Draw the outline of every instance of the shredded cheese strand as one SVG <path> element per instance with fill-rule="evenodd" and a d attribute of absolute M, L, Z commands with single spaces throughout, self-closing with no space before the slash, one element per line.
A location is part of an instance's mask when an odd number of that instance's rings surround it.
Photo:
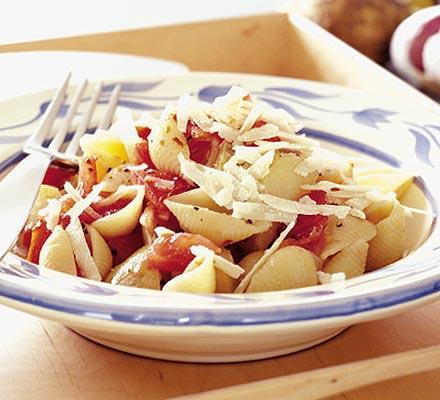
<path fill-rule="evenodd" d="M 64 187 L 66 191 L 76 203 L 67 211 L 66 215 L 70 216 L 70 218 L 76 218 L 80 216 L 83 212 L 89 208 L 92 203 L 98 202 L 101 198 L 100 194 L 103 186 L 99 184 L 94 186 L 91 192 L 83 199 L 76 189 L 67 181 Z"/>
<path fill-rule="evenodd" d="M 237 287 L 233 293 L 244 293 L 248 286 L 253 276 L 264 264 L 273 253 L 278 249 L 282 242 L 287 236 L 291 230 L 292 230 L 296 223 L 296 219 L 292 220 L 280 234 L 269 249 L 265 250 L 264 254 L 262 256 L 254 265 L 249 272 L 243 279 Z"/>

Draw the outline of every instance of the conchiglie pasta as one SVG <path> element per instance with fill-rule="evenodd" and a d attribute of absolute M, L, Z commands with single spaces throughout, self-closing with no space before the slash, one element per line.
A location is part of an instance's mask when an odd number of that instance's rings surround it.
<path fill-rule="evenodd" d="M 296 246 L 286 246 L 275 251 L 261 267 L 253 275 L 245 292 L 247 293 L 285 290 L 316 285 L 318 283 L 317 274 L 318 263 L 317 258 L 313 253 L 303 248 Z"/>
<path fill-rule="evenodd" d="M 165 292 L 204 293 L 214 293 L 216 289 L 216 272 L 214 266 L 214 258 L 206 256 L 197 256 L 187 267 L 183 273 L 173 278 L 164 285 L 162 289 Z"/>
<path fill-rule="evenodd" d="M 199 188 L 198 188 L 176 195 L 169 197 L 171 201 L 183 204 L 186 204 L 208 209 L 219 212 L 226 213 L 227 209 L 218 205 L 212 199 L 205 191 Z"/>
<path fill-rule="evenodd" d="M 369 246 L 367 242 L 360 240 L 346 247 L 326 261 L 323 268 L 324 272 L 332 274 L 344 272 L 346 278 L 350 278 L 361 275 L 365 272 L 365 268 L 368 250 Z"/>
<path fill-rule="evenodd" d="M 233 293 L 234 290 L 236 286 L 236 280 L 227 274 L 223 271 L 218 269 L 215 269 L 215 279 L 216 283 L 215 292 L 218 293 Z"/>
<path fill-rule="evenodd" d="M 372 222 L 348 215 L 343 219 L 329 218 L 329 225 L 327 231 L 327 241 L 324 249 L 320 255 L 322 259 L 324 259 L 335 254 L 343 249 L 359 240 L 363 240 L 366 242 L 370 241 L 376 234 L 376 229 Z"/>
<path fill-rule="evenodd" d="M 245 270 L 245 275 L 246 275 L 251 271 L 253 267 L 260 259 L 264 254 L 264 250 L 259 250 L 261 251 L 256 251 L 249 253 L 244 257 L 240 260 L 239 265 L 241 267 Z"/>
<path fill-rule="evenodd" d="M 366 270 L 369 271 L 383 267 L 400 259 L 404 256 L 404 239 L 406 220 L 404 207 L 399 204 L 396 204 L 389 216 L 379 222 L 376 226 L 377 230 L 377 234 L 370 242 L 370 246 L 367 259 L 367 265 Z"/>
<path fill-rule="evenodd" d="M 376 224 L 388 216 L 391 212 L 393 208 L 395 203 L 395 199 L 385 199 L 372 203 L 363 210 L 365 214 L 367 219 L 374 224 Z"/>
<path fill-rule="evenodd" d="M 216 259 L 214 261 L 215 270 L 216 286 L 215 293 L 232 293 L 235 288 L 237 280 L 232 277 L 221 269 L 217 268 Z M 229 250 L 223 249 L 221 256 L 228 261 L 232 263 L 234 262 L 233 258 Z"/>
<path fill-rule="evenodd" d="M 145 207 L 141 215 L 140 214 L 139 222 L 141 227 L 143 239 L 144 243 L 149 244 L 153 243 L 154 237 L 154 230 L 156 227 L 154 208 L 152 205 L 147 205 L 149 206 Z"/>
<path fill-rule="evenodd" d="M 403 170 L 399 170 L 389 167 L 383 167 L 377 166 L 373 167 L 369 166 L 370 167 L 360 167 L 354 168 L 354 178 L 357 184 L 362 185 L 375 187 L 384 193 L 396 193 L 398 199 L 409 187 L 413 180 L 413 175 L 408 172 Z"/>
<path fill-rule="evenodd" d="M 184 203 L 190 199 L 186 196 L 182 195 L 177 196 L 173 196 L 164 201 L 164 203 L 177 219 L 182 229 L 188 232 L 200 234 L 211 240 L 211 241 L 220 246 L 240 241 L 260 232 L 267 230 L 271 225 L 266 222 L 255 222 L 242 220 L 222 212 L 212 210 L 199 205 L 204 203 L 203 196 L 199 201 L 190 197 L 192 205 Z M 218 206 L 212 206 L 218 210 Z"/>
<path fill-rule="evenodd" d="M 76 265 L 73 251 L 68 234 L 65 231 L 60 225 L 57 225 L 49 237 L 42 246 L 39 257 L 39 264 L 47 268 L 72 275 L 76 275 Z"/>
<path fill-rule="evenodd" d="M 304 184 L 309 184 L 314 183 L 318 175 L 317 173 L 311 173 L 306 176 L 299 175 L 295 171 L 296 166 L 303 160 L 300 157 L 292 153 L 276 152 L 269 173 L 261 182 L 264 186 L 263 193 L 267 193 L 276 196 L 292 200 L 296 200 L 306 192 L 300 187 Z"/>
<path fill-rule="evenodd" d="M 107 243 L 98 231 L 93 227 L 89 225 L 86 225 L 86 232 L 87 230 L 90 245 L 91 253 L 100 274 L 102 278 L 105 278 L 111 270 L 113 263 L 113 257 L 110 248 Z"/>
<path fill-rule="evenodd" d="M 234 85 L 229 92 L 213 101 L 198 101 L 197 93 L 184 95 L 176 104 L 169 104 L 158 117 L 145 113 L 136 122 L 128 109 L 118 110 L 118 117 L 109 129 L 83 135 L 80 144 L 85 154 L 78 159 L 80 167 L 77 174 L 71 169 L 62 189 L 42 186 L 27 224 L 15 246 L 19 255 L 48 267 L 95 280 L 157 290 L 197 293 L 244 293 L 289 290 L 351 278 L 394 262 L 423 243 L 435 218 L 423 191 L 414 184 L 412 175 L 369 157 L 345 156 L 304 135 L 299 124 L 285 111 L 256 101 L 248 91 Z M 415 218 L 406 221 L 410 209 Z M 45 233 L 52 232 L 48 240 Z"/>
<path fill-rule="evenodd" d="M 255 234 L 248 238 L 243 241 L 240 245 L 240 249 L 246 254 L 260 250 L 264 250 L 269 247 L 272 242 L 277 238 L 279 233 L 281 224 L 279 223 L 272 223 L 268 230 L 260 233 Z"/>
<path fill-rule="evenodd" d="M 113 203 L 122 198 L 131 198 L 131 201 L 122 209 L 114 213 L 98 219 L 91 224 L 105 239 L 126 235 L 132 232 L 139 222 L 139 218 L 142 212 L 144 195 L 144 191 L 142 187 L 138 186 L 121 186 L 115 193 L 100 202 L 100 205 L 108 205 Z"/>
<path fill-rule="evenodd" d="M 119 265 L 115 266 L 107 277 L 105 281 L 118 285 L 133 286 L 135 287 L 160 290 L 160 282 L 161 276 L 158 270 L 149 268 L 147 258 L 148 250 L 148 246 L 144 246 L 139 249 Z"/>
<path fill-rule="evenodd" d="M 180 175 L 180 163 L 177 156 L 181 153 L 187 160 L 189 157 L 189 149 L 184 135 L 178 130 L 176 121 L 173 115 L 169 115 L 167 119 L 157 124 L 153 127 L 152 131 L 148 137 L 149 149 L 150 158 L 158 170 Z"/>

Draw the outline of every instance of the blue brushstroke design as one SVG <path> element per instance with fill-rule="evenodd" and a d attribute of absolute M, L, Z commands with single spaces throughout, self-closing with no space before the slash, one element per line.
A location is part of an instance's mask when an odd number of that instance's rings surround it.
<path fill-rule="evenodd" d="M 402 163 L 398 159 L 391 155 L 374 147 L 368 145 L 364 143 L 351 139 L 326 132 L 320 130 L 304 127 L 302 131 L 306 136 L 320 140 L 326 141 L 335 144 L 357 151 L 375 158 L 379 160 L 384 162 L 389 165 L 397 168 L 402 167 Z"/>
<path fill-rule="evenodd" d="M 0 174 L 12 167 L 20 161 L 26 156 L 26 154 L 22 152 L 17 152 L 19 153 L 14 153 L 14 154 L 5 159 L 0 162 Z"/>
<path fill-rule="evenodd" d="M 0 132 L 14 129 L 23 127 L 31 124 L 38 120 L 46 111 L 48 107 L 51 102 L 51 99 L 40 104 L 39 110 L 37 114 L 33 117 L 26 121 L 13 125 L 9 125 L 4 127 L 0 127 Z M 68 107 L 67 103 L 66 105 L 64 102 L 60 108 L 58 115 L 60 116 L 64 116 L 66 114 Z"/>
<path fill-rule="evenodd" d="M 119 84 L 121 84 L 121 92 L 148 92 L 155 89 L 158 86 L 164 82 L 164 79 L 156 81 L 150 82 L 116 82 L 109 84 L 103 86 L 103 92 L 110 92 Z"/>
<path fill-rule="evenodd" d="M 163 110 L 163 105 L 159 106 L 156 106 L 139 102 L 127 100 L 119 100 L 117 105 L 121 106 L 136 110 Z"/>
<path fill-rule="evenodd" d="M 418 159 L 426 164 L 430 165 L 430 166 L 434 167 L 434 165 L 431 161 L 429 156 L 431 149 L 431 145 L 427 137 L 420 132 L 412 128 L 408 128 L 409 132 L 414 136 L 416 142 L 415 145 L 415 153 Z"/>
<path fill-rule="evenodd" d="M 398 113 L 391 111 L 378 108 L 369 108 L 359 111 L 353 112 L 353 120 L 360 124 L 373 128 L 378 129 L 377 124 L 382 123 L 388 123 L 392 122 L 387 119 L 387 117 Z"/>
<path fill-rule="evenodd" d="M 76 285 L 72 288 L 74 292 L 76 292 L 101 296 L 112 296 L 118 294 L 118 291 L 117 291 L 110 287 L 100 286 L 92 284 L 92 283 L 83 282 L 79 285 Z"/>
<path fill-rule="evenodd" d="M 289 87 L 268 87 L 264 90 L 269 91 L 280 92 L 286 94 L 297 97 L 305 99 L 313 100 L 318 99 L 325 99 L 332 98 L 340 96 L 341 95 L 324 95 L 320 94 L 307 90 Z"/>
<path fill-rule="evenodd" d="M 265 97 L 259 97 L 260 99 L 276 108 L 284 109 L 285 111 L 294 117 L 298 119 L 309 120 L 313 120 L 313 118 L 308 117 L 303 114 L 300 113 L 288 105 L 282 102 Z"/>
<path fill-rule="evenodd" d="M 211 85 L 213 86 L 207 86 L 199 90 L 198 95 L 197 93 L 198 97 L 201 101 L 209 102 L 213 102 L 217 97 L 220 97 L 226 95 L 229 91 L 233 85 L 221 86 L 215 85 Z"/>
<path fill-rule="evenodd" d="M 406 124 L 412 127 L 417 129 L 424 134 L 426 134 L 432 141 L 436 146 L 439 150 L 440 148 L 440 142 L 438 139 L 438 134 L 440 134 L 440 126 L 430 124 L 424 125 L 418 125 L 408 121 L 405 121 Z M 436 132 L 432 132 L 431 130 L 438 131 Z"/>

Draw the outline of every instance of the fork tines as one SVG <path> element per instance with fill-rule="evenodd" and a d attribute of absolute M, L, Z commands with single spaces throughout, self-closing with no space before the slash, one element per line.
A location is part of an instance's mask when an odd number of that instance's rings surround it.
<path fill-rule="evenodd" d="M 80 137 L 90 128 L 92 117 L 99 101 L 103 87 L 103 82 L 98 82 L 83 114 L 77 128 L 73 134 L 65 150 L 62 150 L 63 145 L 67 140 L 67 136 L 72 125 L 73 120 L 79 113 L 79 109 L 85 92 L 88 85 L 87 79 L 84 79 L 77 87 L 67 111 L 66 115 L 61 119 L 59 126 L 51 139 L 49 134 L 53 133 L 55 123 L 67 96 L 71 74 L 69 73 L 62 85 L 56 91 L 53 98 L 46 111 L 37 129 L 29 138 L 25 144 L 24 151 L 30 153 L 37 151 L 42 152 L 61 160 L 69 161 L 73 161 L 78 150 Z M 112 121 L 120 93 L 121 85 L 115 85 L 105 110 L 99 120 L 98 129 L 107 129 Z"/>

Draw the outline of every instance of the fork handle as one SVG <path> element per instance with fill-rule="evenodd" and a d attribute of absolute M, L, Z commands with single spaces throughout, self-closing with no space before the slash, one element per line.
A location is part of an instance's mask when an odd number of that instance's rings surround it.
<path fill-rule="evenodd" d="M 14 167 L 0 182 L 0 220 L 3 224 L 0 228 L 0 260 L 11 249 L 26 223 L 28 217 L 33 205 L 46 172 L 52 159 L 50 155 L 34 153 L 29 155 Z"/>

